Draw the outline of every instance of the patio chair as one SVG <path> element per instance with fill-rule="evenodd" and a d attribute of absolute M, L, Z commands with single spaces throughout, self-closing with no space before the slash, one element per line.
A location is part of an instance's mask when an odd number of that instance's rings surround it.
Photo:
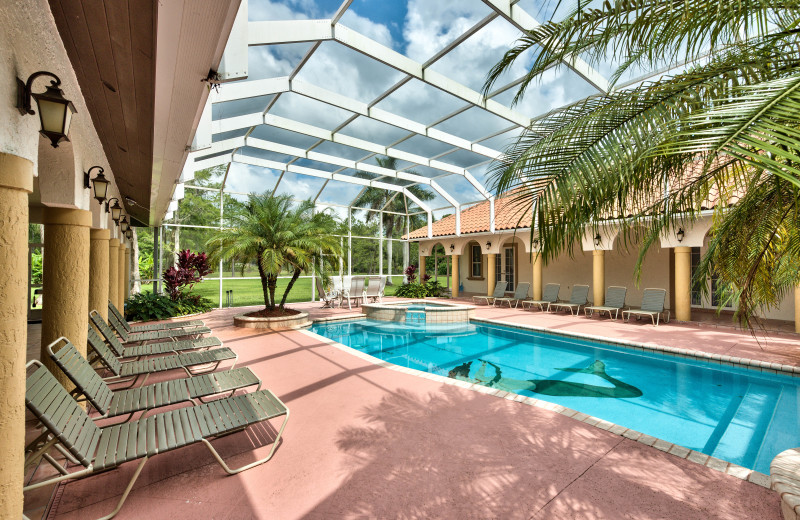
<path fill-rule="evenodd" d="M 110 300 L 108 306 L 109 315 L 113 314 L 118 321 L 126 330 L 130 334 L 145 332 L 162 330 L 181 329 L 189 327 L 206 326 L 202 320 L 188 320 L 169 322 L 140 325 L 132 325 L 126 320 L 122 314 Z"/>
<path fill-rule="evenodd" d="M 335 308 L 336 299 L 325 291 L 324 283 L 322 281 L 319 277 L 314 277 L 315 281 L 317 294 L 323 303 L 322 308 Z"/>
<path fill-rule="evenodd" d="M 540 311 L 549 310 L 550 305 L 557 302 L 560 290 L 560 284 L 551 283 L 546 285 L 543 291 L 542 298 L 541 300 L 524 300 L 522 303 L 522 308 L 525 309 L 527 304 L 527 308 L 531 309 L 535 306 L 539 307 Z"/>
<path fill-rule="evenodd" d="M 567 302 L 556 302 L 550 304 L 548 310 L 553 309 L 556 311 L 564 309 L 570 311 L 570 313 L 574 315 L 579 313 L 581 307 L 586 305 L 588 302 L 589 285 L 574 285 L 571 292 L 570 300 Z"/>
<path fill-rule="evenodd" d="M 116 391 L 112 390 L 67 338 L 62 337 L 47 346 L 50 356 L 64 373 L 76 386 L 70 393 L 78 400 L 86 399 L 101 415 L 92 419 L 96 420 L 117 417 L 128 414 L 127 422 L 134 413 L 179 403 L 190 402 L 195 405 L 205 397 L 231 392 L 231 396 L 239 389 L 257 385 L 256 392 L 261 386 L 261 381 L 250 369 L 245 367 L 186 378 L 170 380 L 136 388 Z M 54 352 L 56 345 L 62 346 Z"/>
<path fill-rule="evenodd" d="M 98 312 L 94 309 L 90 314 L 90 320 L 101 333 L 116 356 L 123 358 L 137 358 L 143 356 L 159 355 L 179 352 L 189 350 L 202 350 L 215 347 L 222 346 L 222 342 L 217 337 L 208 337 L 196 339 L 162 342 L 131 346 L 124 346 Z M 89 328 L 90 334 L 97 334 L 90 325 Z"/>
<path fill-rule="evenodd" d="M 227 474 L 235 474 L 267 462 L 273 456 L 289 418 L 289 408 L 267 389 L 164 412 L 134 421 L 100 428 L 96 424 L 47 369 L 39 362 L 34 360 L 27 365 L 39 367 L 27 378 L 25 402 L 27 408 L 42 425 L 45 430 L 42 443 L 27 458 L 30 462 L 45 458 L 59 471 L 56 476 L 24 486 L 25 492 L 64 481 L 86 477 L 107 470 L 114 469 L 129 461 L 138 460 L 138 465 L 114 510 L 103 518 L 110 519 L 119 512 L 147 461 L 153 456 L 200 442 L 206 446 Z M 241 431 L 248 427 L 281 416 L 285 417 L 266 457 L 234 469 L 229 467 L 209 441 L 215 438 Z M 83 468 L 71 472 L 50 457 L 44 457 L 53 446 L 65 451 Z"/>
<path fill-rule="evenodd" d="M 493 294 L 490 296 L 481 295 L 477 296 L 473 296 L 473 303 L 478 303 L 482 301 L 486 301 L 486 305 L 492 304 L 493 306 L 496 299 L 504 297 L 507 284 L 507 281 L 499 281 L 496 285 Z"/>
<path fill-rule="evenodd" d="M 368 301 L 379 302 L 382 300 L 383 289 L 385 286 L 385 277 L 381 276 L 370 276 L 368 279 L 369 283 L 363 292 L 363 301 L 368 302 Z"/>
<path fill-rule="evenodd" d="M 159 357 L 154 357 L 124 362 L 117 358 L 114 353 L 95 331 L 90 326 L 87 343 L 94 355 L 87 360 L 93 364 L 97 362 L 112 375 L 102 378 L 108 382 L 115 383 L 131 382 L 129 387 L 133 387 L 138 380 L 139 376 L 145 376 L 141 384 L 143 385 L 152 373 L 183 369 L 188 376 L 192 377 L 201 372 L 197 367 L 208 366 L 202 372 L 213 372 L 224 361 L 233 359 L 233 363 L 230 370 L 234 368 L 238 359 L 238 355 L 227 347 L 203 351 L 187 352 Z"/>
<path fill-rule="evenodd" d="M 138 343 L 156 340 L 170 339 L 173 340 L 178 338 L 196 336 L 211 333 L 211 329 L 204 326 L 196 327 L 198 326 L 178 329 L 158 330 L 146 331 L 131 333 L 127 331 L 121 322 L 113 313 L 108 313 L 109 323 L 121 339 L 123 343 Z"/>
<path fill-rule="evenodd" d="M 526 299 L 528 295 L 528 291 L 530 287 L 530 283 L 525 282 L 518 284 L 513 296 L 509 297 L 495 298 L 495 307 L 499 302 L 502 307 L 502 302 L 507 302 L 510 308 L 513 301 L 514 305 L 516 309 L 520 302 Z"/>
<path fill-rule="evenodd" d="M 365 278 L 362 276 L 352 276 L 350 282 L 350 288 L 343 291 L 342 304 L 346 300 L 348 304 L 348 308 L 352 309 L 352 303 L 355 302 L 357 306 L 360 305 L 363 298 L 364 286 Z"/>
<path fill-rule="evenodd" d="M 583 308 L 587 317 L 591 317 L 595 310 L 601 317 L 604 312 L 609 313 L 609 318 L 614 313 L 613 319 L 617 319 L 619 313 L 624 307 L 627 288 L 626 287 L 616 286 L 609 286 L 606 291 L 604 305 L 600 306 L 587 306 Z"/>
<path fill-rule="evenodd" d="M 622 311 L 623 321 L 629 321 L 632 314 L 637 316 L 637 320 L 642 316 L 650 316 L 654 326 L 659 324 L 661 315 L 664 314 L 664 321 L 668 324 L 670 317 L 670 311 L 664 309 L 666 290 L 659 288 L 648 288 L 644 290 L 642 303 L 640 308 L 634 309 L 629 309 Z"/>

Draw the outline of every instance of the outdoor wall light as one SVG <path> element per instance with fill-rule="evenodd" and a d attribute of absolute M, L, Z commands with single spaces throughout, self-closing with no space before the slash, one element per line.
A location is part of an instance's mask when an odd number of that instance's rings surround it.
<path fill-rule="evenodd" d="M 51 140 L 52 147 L 57 148 L 61 141 L 69 141 L 68 134 L 72 116 L 76 111 L 73 103 L 63 97 L 63 91 L 59 88 L 61 81 L 55 74 L 45 71 L 40 71 L 31 75 L 25 83 L 17 77 L 18 90 L 17 97 L 17 107 L 23 115 L 33 115 L 37 113 L 32 109 L 31 98 L 35 99 L 40 117 L 41 127 L 40 133 Z M 31 89 L 34 80 L 41 76 L 48 76 L 54 78 L 44 93 L 32 93 Z"/>
<path fill-rule="evenodd" d="M 534 249 L 538 250 L 539 244 L 540 242 L 538 238 L 535 238 L 532 243 Z"/>
<path fill-rule="evenodd" d="M 679 228 L 678 232 L 676 234 L 678 242 L 681 243 L 685 235 L 685 233 L 683 228 Z"/>
<path fill-rule="evenodd" d="M 120 218 L 118 225 L 120 226 L 120 229 L 123 234 L 129 229 L 129 224 L 127 220 L 127 216 L 123 214 Z"/>
<path fill-rule="evenodd" d="M 132 238 L 132 230 L 129 226 L 128 228 L 125 232 L 125 237 L 129 240 L 133 239 Z"/>
<path fill-rule="evenodd" d="M 122 207 L 119 204 L 119 200 L 116 198 L 112 198 L 106 202 L 106 213 L 110 212 L 113 220 L 118 226 L 121 216 Z M 115 201 L 113 206 L 110 206 L 111 201 Z"/>
<path fill-rule="evenodd" d="M 455 248 L 454 244 L 452 244 L 451 243 L 450 248 L 451 253 L 454 252 Z"/>
<path fill-rule="evenodd" d="M 486 249 L 490 249 L 491 247 L 491 243 L 492 242 L 488 241 L 486 243 Z"/>
<path fill-rule="evenodd" d="M 595 246 L 600 246 L 602 239 L 600 234 L 598 232 L 594 238 L 594 242 Z"/>
<path fill-rule="evenodd" d="M 88 189 L 93 186 L 94 197 L 101 205 L 106 199 L 109 182 L 104 175 L 104 169 L 99 166 L 94 166 L 84 173 L 84 186 Z M 96 169 L 100 170 L 94 179 L 91 179 L 91 172 Z"/>

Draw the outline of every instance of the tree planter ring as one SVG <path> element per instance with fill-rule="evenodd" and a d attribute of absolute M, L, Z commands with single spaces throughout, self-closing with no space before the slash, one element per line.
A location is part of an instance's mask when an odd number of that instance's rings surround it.
<path fill-rule="evenodd" d="M 257 329 L 280 330 L 295 329 L 310 326 L 311 322 L 308 318 L 308 313 L 304 312 L 297 314 L 278 317 L 251 317 L 243 314 L 234 316 L 234 325 L 240 327 Z"/>

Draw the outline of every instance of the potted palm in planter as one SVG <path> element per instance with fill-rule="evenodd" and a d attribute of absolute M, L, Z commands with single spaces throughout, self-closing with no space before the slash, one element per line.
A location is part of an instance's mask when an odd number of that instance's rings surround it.
<path fill-rule="evenodd" d="M 235 325 L 256 328 L 284 328 L 302 325 L 307 322 L 307 314 L 285 307 L 286 300 L 293 286 L 303 272 L 310 272 L 313 266 L 317 272 L 322 273 L 337 265 L 342 255 L 339 239 L 334 235 L 338 223 L 335 217 L 327 213 L 315 213 L 313 201 L 295 203 L 289 195 L 273 196 L 266 194 L 250 194 L 247 200 L 230 218 L 227 228 L 219 231 L 206 243 L 214 260 L 234 260 L 241 265 L 253 263 L 257 266 L 264 297 L 264 309 L 235 317 Z M 279 303 L 276 294 L 278 277 L 283 270 L 292 274 Z"/>

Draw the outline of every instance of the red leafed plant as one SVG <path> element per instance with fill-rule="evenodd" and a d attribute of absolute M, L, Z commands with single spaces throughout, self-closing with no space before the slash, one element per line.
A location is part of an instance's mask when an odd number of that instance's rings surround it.
<path fill-rule="evenodd" d="M 417 265 L 410 265 L 405 269 L 404 273 L 406 277 L 407 282 L 410 284 L 415 282 L 417 274 L 416 273 L 417 269 Z"/>
<path fill-rule="evenodd" d="M 177 300 L 181 298 L 185 292 L 189 292 L 195 283 L 202 281 L 203 277 L 213 272 L 208 262 L 208 258 L 206 252 L 195 254 L 188 249 L 180 252 L 178 256 L 177 268 L 173 266 L 164 271 L 162 277 L 169 295 L 172 300 Z"/>

